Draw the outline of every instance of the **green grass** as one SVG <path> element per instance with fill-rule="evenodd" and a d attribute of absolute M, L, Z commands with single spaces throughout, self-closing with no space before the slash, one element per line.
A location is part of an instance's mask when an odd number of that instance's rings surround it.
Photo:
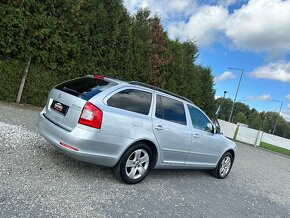
<path fill-rule="evenodd" d="M 276 152 L 286 155 L 290 156 L 290 150 L 278 147 L 264 142 L 261 142 L 260 145 L 260 147 Z"/>

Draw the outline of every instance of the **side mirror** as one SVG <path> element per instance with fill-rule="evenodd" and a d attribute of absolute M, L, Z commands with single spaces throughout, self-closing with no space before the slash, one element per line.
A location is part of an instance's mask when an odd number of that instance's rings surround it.
<path fill-rule="evenodd" d="M 220 134 L 221 132 L 220 126 L 216 126 L 215 134 L 216 132 L 216 134 Z"/>
<path fill-rule="evenodd" d="M 207 123 L 207 125 L 206 129 L 211 132 L 213 133 L 214 131 L 213 125 L 211 123 Z"/>

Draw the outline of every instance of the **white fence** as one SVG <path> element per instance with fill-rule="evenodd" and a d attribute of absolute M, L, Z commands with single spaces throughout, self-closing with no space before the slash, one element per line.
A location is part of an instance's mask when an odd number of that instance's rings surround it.
<path fill-rule="evenodd" d="M 262 132 L 257 130 L 253 129 L 243 126 L 240 126 L 239 125 L 237 134 L 236 139 L 238 141 L 244 142 L 248 144 L 259 146 L 262 134 Z"/>
<path fill-rule="evenodd" d="M 218 120 L 220 124 L 221 128 L 221 130 L 226 137 L 233 139 L 235 135 L 236 130 L 237 132 L 235 140 L 256 146 L 259 146 L 261 141 L 269 144 L 273 145 L 290 150 L 290 140 L 288 139 L 277 136 L 271 134 L 265 133 L 261 131 L 253 129 L 243 126 L 238 126 L 235 124 L 222 120 Z"/>
<path fill-rule="evenodd" d="M 237 128 L 237 125 L 223 120 L 218 119 L 220 120 L 218 120 L 221 128 L 221 130 L 226 137 L 233 139 Z"/>
<path fill-rule="evenodd" d="M 273 135 L 267 133 L 263 133 L 263 135 L 261 141 L 274 145 L 280 147 L 290 150 L 290 140 L 288 139 Z"/>

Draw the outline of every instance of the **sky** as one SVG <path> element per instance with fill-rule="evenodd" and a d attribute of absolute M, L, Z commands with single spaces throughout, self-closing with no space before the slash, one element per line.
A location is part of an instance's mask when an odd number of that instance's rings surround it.
<path fill-rule="evenodd" d="M 192 40 L 196 42 L 199 48 L 199 55 L 196 63 L 212 68 L 215 83 L 216 97 L 221 97 L 227 91 L 226 97 L 234 99 L 240 77 L 243 69 L 243 75 L 239 91 L 236 100 L 242 102 L 259 111 L 273 111 L 278 112 L 283 101 L 283 105 L 281 114 L 286 120 L 290 121 L 290 0 L 207 0 L 203 1 L 199 0 L 124 0 L 124 4 L 131 15 L 134 15 L 138 9 L 149 8 L 152 14 L 160 17 L 165 30 L 171 39 L 177 39 L 181 41 Z"/>

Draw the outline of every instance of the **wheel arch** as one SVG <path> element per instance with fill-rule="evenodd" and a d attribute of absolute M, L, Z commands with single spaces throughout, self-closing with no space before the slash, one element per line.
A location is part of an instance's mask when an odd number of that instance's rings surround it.
<path fill-rule="evenodd" d="M 225 152 L 224 153 L 228 152 L 231 153 L 231 154 L 233 158 L 233 162 L 235 159 L 235 153 L 233 149 L 229 149 Z"/>
<path fill-rule="evenodd" d="M 222 153 L 221 154 L 217 162 L 215 167 L 217 167 L 218 164 L 220 160 L 223 156 L 224 154 L 228 152 L 231 153 L 231 154 L 233 158 L 233 162 L 235 159 L 235 153 L 233 149 L 229 148 Z"/>
<path fill-rule="evenodd" d="M 150 169 L 152 169 L 156 166 L 158 159 L 159 154 L 158 153 L 158 149 L 156 144 L 150 140 L 146 139 L 141 139 L 137 140 L 130 144 L 123 152 L 120 156 L 119 159 L 120 160 L 123 155 L 129 148 L 138 143 L 145 143 L 151 150 L 153 157 L 153 161 L 151 165 L 150 163 Z"/>

